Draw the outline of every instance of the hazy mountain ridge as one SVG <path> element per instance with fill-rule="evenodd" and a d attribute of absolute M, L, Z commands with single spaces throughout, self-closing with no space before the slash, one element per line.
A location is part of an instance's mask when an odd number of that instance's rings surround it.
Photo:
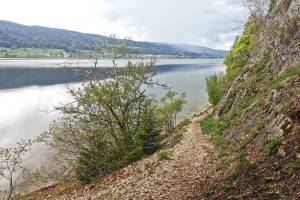
<path fill-rule="evenodd" d="M 121 40 L 100 35 L 84 33 L 60 29 L 37 26 L 28 26 L 6 21 L 0 20 L 0 47 L 11 48 L 32 48 L 61 49 L 70 52 L 76 52 L 86 50 L 94 50 L 96 44 L 102 43 L 107 40 L 109 44 L 118 44 Z M 150 42 L 146 42 L 130 41 L 128 45 L 136 50 L 140 54 L 165 55 L 197 57 L 224 57 L 228 51 L 211 49 L 206 47 L 197 46 L 182 44 L 173 44 Z"/>

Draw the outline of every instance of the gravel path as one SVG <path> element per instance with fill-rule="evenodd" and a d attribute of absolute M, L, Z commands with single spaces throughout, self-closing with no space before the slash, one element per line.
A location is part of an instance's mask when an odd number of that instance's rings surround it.
<path fill-rule="evenodd" d="M 133 164 L 106 177 L 99 184 L 87 186 L 81 189 L 74 191 L 69 194 L 55 199 L 106 199 L 136 200 L 165 199 L 176 199 L 180 200 L 191 199 L 199 199 L 197 186 L 199 182 L 203 181 L 211 168 L 213 161 L 210 157 L 210 153 L 214 150 L 207 136 L 202 134 L 199 125 L 199 121 L 202 117 L 196 117 L 188 127 L 180 143 L 169 149 L 171 153 L 171 159 L 167 160 L 160 160 L 156 154 L 148 158 Z"/>

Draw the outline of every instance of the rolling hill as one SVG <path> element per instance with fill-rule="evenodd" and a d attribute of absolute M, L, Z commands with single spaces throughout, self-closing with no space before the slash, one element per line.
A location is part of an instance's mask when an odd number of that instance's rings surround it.
<path fill-rule="evenodd" d="M 9 48 L 29 48 L 52 49 L 60 49 L 71 53 L 83 51 L 91 51 L 95 50 L 95 45 L 107 41 L 112 45 L 120 43 L 122 41 L 117 39 L 100 35 L 84 33 L 60 29 L 37 26 L 28 26 L 6 21 L 0 20 L 0 47 Z M 139 54 L 164 55 L 178 56 L 195 57 L 224 57 L 228 51 L 212 49 L 206 47 L 181 44 L 174 44 L 162 43 L 148 42 L 130 41 L 128 45 L 132 48 Z"/>

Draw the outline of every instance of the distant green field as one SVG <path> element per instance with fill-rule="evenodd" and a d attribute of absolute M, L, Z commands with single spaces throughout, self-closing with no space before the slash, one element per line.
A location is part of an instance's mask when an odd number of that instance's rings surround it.
<path fill-rule="evenodd" d="M 8 48 L 0 47 L 0 58 L 92 58 L 96 56 L 96 53 L 92 51 L 82 51 L 74 53 L 67 52 L 63 50 L 59 49 L 51 49 L 31 48 Z"/>
<path fill-rule="evenodd" d="M 84 50 L 76 52 L 66 52 L 65 50 L 59 49 L 53 49 L 31 48 L 8 48 L 0 47 L 0 58 L 93 58 L 101 56 L 97 52 L 88 50 Z M 142 58 L 157 57 L 163 59 L 185 58 L 189 58 L 188 56 L 166 55 L 156 55 L 134 54 L 130 54 L 123 58 L 126 58 L 131 59 L 138 58 Z"/>

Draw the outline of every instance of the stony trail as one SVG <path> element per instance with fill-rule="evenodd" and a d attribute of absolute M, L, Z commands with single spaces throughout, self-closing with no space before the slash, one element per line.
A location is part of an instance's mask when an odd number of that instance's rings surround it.
<path fill-rule="evenodd" d="M 49 197 L 48 199 L 106 199 L 139 200 L 143 199 L 147 200 L 154 199 L 173 199 L 171 200 L 199 199 L 198 190 L 198 186 L 200 182 L 204 181 L 214 162 L 210 155 L 213 151 L 213 147 L 210 142 L 208 136 L 202 135 L 199 125 L 199 121 L 203 116 L 193 118 L 192 123 L 188 125 L 180 143 L 176 144 L 173 148 L 169 149 L 171 153 L 171 158 L 168 160 L 160 160 L 158 155 L 156 154 L 148 158 L 135 163 L 108 176 L 103 178 L 101 182 L 95 185 L 90 185 L 72 192 L 69 194 L 54 198 Z"/>

